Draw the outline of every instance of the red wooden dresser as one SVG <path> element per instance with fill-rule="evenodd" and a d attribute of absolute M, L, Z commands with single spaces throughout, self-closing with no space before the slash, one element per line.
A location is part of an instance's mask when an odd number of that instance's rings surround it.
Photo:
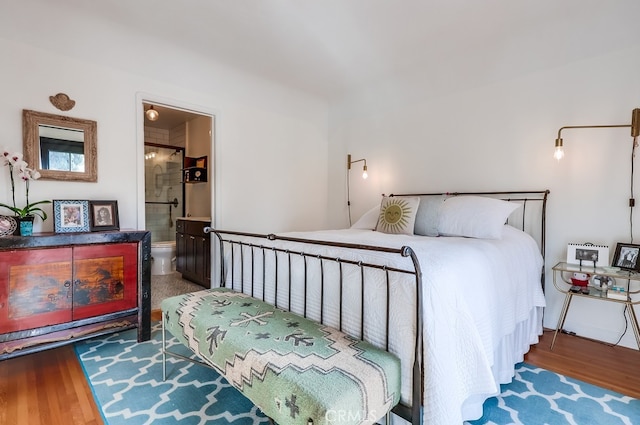
<path fill-rule="evenodd" d="M 137 327 L 139 341 L 149 340 L 150 333 L 150 231 L 119 231 L 65 234 L 45 233 L 27 237 L 11 236 L 0 238 L 0 360 L 99 335 Z"/>

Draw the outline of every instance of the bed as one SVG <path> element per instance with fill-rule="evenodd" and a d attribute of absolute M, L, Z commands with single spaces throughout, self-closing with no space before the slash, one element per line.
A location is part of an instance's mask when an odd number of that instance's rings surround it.
<path fill-rule="evenodd" d="M 547 191 L 539 191 L 407 194 L 383 196 L 381 206 L 372 209 L 348 229 L 266 235 L 233 231 L 211 230 L 217 237 L 217 272 L 219 284 L 264 300 L 284 309 L 326 324 L 391 352 L 400 358 L 402 366 L 402 401 L 392 410 L 398 417 L 413 423 L 458 424 L 482 416 L 482 402 L 500 392 L 500 385 L 513 379 L 514 368 L 542 332 L 542 318 L 544 307 L 544 258 Z M 392 216 L 385 229 L 383 216 L 410 209 L 414 211 L 400 229 Z"/>

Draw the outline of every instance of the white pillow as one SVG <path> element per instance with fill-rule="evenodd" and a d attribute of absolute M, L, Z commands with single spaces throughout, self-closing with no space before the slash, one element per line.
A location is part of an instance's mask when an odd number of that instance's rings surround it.
<path fill-rule="evenodd" d="M 438 219 L 440 211 L 440 208 L 445 198 L 444 196 L 421 196 L 414 227 L 414 234 L 426 236 L 438 236 Z"/>
<path fill-rule="evenodd" d="M 375 230 L 385 233 L 396 234 L 404 234 L 413 235 L 415 220 L 420 201 L 420 197 L 383 197 L 381 204 L 377 225 Z"/>
<path fill-rule="evenodd" d="M 440 235 L 490 239 L 501 239 L 502 230 L 510 214 L 518 208 L 520 204 L 482 196 L 454 196 L 445 200 L 440 208 L 440 214 L 438 222 L 438 231 Z"/>
<path fill-rule="evenodd" d="M 350 228 L 355 229 L 374 230 L 377 224 L 380 210 L 380 205 L 376 205 L 376 206 L 372 208 L 360 217 Z"/>

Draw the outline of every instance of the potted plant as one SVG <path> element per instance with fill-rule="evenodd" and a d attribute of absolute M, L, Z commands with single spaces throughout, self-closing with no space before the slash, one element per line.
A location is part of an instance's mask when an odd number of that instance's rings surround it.
<path fill-rule="evenodd" d="M 28 168 L 28 164 L 22 159 L 24 157 L 19 153 L 11 153 L 4 149 L 0 158 L 3 164 L 8 167 L 10 176 L 12 196 L 12 206 L 0 202 L 0 207 L 6 208 L 12 211 L 19 224 L 20 234 L 26 236 L 32 234 L 34 216 L 39 216 L 44 222 L 47 218 L 47 215 L 40 205 L 49 203 L 52 201 L 46 200 L 30 203 L 29 200 L 29 185 L 31 180 L 36 180 L 40 177 L 40 173 L 35 170 Z M 21 208 L 17 207 L 16 202 L 14 172 L 25 183 L 26 205 Z"/>

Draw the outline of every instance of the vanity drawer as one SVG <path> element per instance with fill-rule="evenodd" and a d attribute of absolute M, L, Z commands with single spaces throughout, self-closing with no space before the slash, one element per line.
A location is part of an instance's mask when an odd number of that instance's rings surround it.
<path fill-rule="evenodd" d="M 209 234 L 204 232 L 204 227 L 210 226 L 210 222 L 189 220 L 177 220 L 176 225 L 176 232 L 181 233 L 209 238 Z"/>

